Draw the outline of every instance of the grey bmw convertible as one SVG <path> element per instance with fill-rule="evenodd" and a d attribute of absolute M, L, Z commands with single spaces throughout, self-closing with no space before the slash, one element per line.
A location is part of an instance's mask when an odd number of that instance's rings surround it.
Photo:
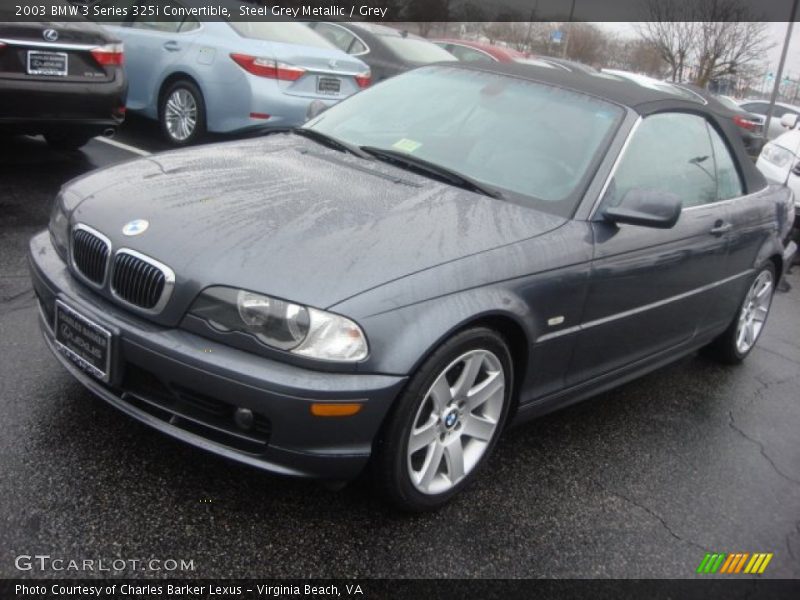
<path fill-rule="evenodd" d="M 30 241 L 30 264 L 45 340 L 63 366 L 89 390 L 131 417 L 197 447 L 275 473 L 345 482 L 369 467 L 380 490 L 402 509 L 423 510 L 441 506 L 477 477 L 506 427 L 599 393 L 700 349 L 728 363 L 739 363 L 752 350 L 766 322 L 776 284 L 796 249 L 788 239 L 795 209 L 790 190 L 768 185 L 748 158 L 735 126 L 720 108 L 686 90 L 665 85 L 651 88 L 604 74 L 575 73 L 526 65 L 441 64 L 420 68 L 370 88 L 315 116 L 300 129 L 262 137 L 159 154 L 94 172 L 67 183 L 55 199 L 49 228 Z"/>

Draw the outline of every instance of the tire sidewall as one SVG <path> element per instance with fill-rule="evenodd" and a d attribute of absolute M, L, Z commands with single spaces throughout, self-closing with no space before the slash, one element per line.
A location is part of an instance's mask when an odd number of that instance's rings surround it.
<path fill-rule="evenodd" d="M 388 470 L 380 475 L 384 478 L 384 488 L 389 487 L 390 499 L 403 510 L 417 511 L 432 510 L 444 504 L 470 484 L 485 466 L 504 428 L 512 398 L 514 377 L 511 355 L 505 340 L 496 332 L 487 328 L 473 328 L 459 333 L 439 347 L 417 370 L 397 402 L 388 424 L 378 442 L 378 453 L 384 459 L 376 461 L 376 467 Z M 410 431 L 419 408 L 427 392 L 441 372 L 457 358 L 467 352 L 478 349 L 489 350 L 500 360 L 504 371 L 505 385 L 503 406 L 496 430 L 478 464 L 456 485 L 442 494 L 430 495 L 419 492 L 411 481 L 407 466 L 407 453 Z"/>
<path fill-rule="evenodd" d="M 203 96 L 197 85 L 188 80 L 183 79 L 174 82 L 166 89 L 161 98 L 159 104 L 159 122 L 162 134 L 169 143 L 175 146 L 187 146 L 196 142 L 205 134 L 206 128 L 206 109 Z M 197 118 L 194 130 L 189 137 L 184 140 L 178 140 L 172 137 L 167 127 L 165 114 L 167 101 L 174 92 L 179 89 L 183 89 L 189 92 L 194 98 L 197 108 Z"/>

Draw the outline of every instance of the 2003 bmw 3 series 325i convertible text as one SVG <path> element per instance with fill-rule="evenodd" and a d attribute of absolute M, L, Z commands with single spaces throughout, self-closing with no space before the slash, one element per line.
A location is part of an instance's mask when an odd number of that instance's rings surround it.
<path fill-rule="evenodd" d="M 578 74 L 525 65 L 434 65 L 390 79 L 325 111 L 295 132 L 156 155 L 90 174 L 66 184 L 55 201 L 49 230 L 31 239 L 30 260 L 45 338 L 63 364 L 85 386 L 127 414 L 191 444 L 273 472 L 343 481 L 355 477 L 370 462 L 378 486 L 399 506 L 419 510 L 439 506 L 465 487 L 485 463 L 505 426 L 599 392 L 704 346 L 726 362 L 739 362 L 753 348 L 767 317 L 774 288 L 795 246 L 785 242 L 795 208 L 786 188 L 768 186 L 747 157 L 737 133 L 710 105 L 683 90 L 650 89 L 606 75 Z"/>

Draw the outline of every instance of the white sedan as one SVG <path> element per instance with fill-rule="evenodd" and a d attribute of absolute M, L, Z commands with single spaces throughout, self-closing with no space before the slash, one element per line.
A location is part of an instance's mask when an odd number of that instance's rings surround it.
<path fill-rule="evenodd" d="M 756 165 L 759 170 L 771 183 L 785 184 L 793 191 L 797 218 L 800 219 L 800 129 L 798 129 L 798 117 L 786 115 L 781 118 L 781 124 L 790 130 L 765 145 L 757 161 Z"/>

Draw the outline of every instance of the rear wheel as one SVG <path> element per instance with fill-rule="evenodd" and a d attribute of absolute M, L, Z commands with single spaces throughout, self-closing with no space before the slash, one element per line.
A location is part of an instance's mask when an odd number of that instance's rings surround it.
<path fill-rule="evenodd" d="M 195 84 L 187 80 L 180 80 L 171 84 L 166 90 L 162 96 L 159 108 L 159 120 L 162 132 L 167 141 L 176 146 L 182 146 L 192 144 L 201 138 L 206 133 L 206 121 L 205 106 L 202 94 Z"/>
<path fill-rule="evenodd" d="M 74 151 L 86 145 L 94 136 L 85 134 L 71 133 L 63 133 L 56 132 L 52 133 L 46 133 L 44 136 L 49 146 L 55 149 L 65 151 Z"/>
<path fill-rule="evenodd" d="M 512 363 L 508 347 L 500 335 L 488 328 L 474 328 L 460 333 L 444 344 L 423 364 L 408 384 L 377 443 L 373 467 L 376 483 L 394 504 L 405 510 L 418 511 L 434 509 L 446 503 L 473 480 L 491 453 L 503 428 L 507 416 L 513 378 Z"/>
<path fill-rule="evenodd" d="M 747 356 L 755 345 L 763 330 L 768 316 L 775 288 L 775 266 L 769 261 L 759 269 L 752 283 L 746 292 L 736 316 L 725 332 L 705 348 L 705 353 L 718 360 L 727 364 L 738 364 Z"/>

